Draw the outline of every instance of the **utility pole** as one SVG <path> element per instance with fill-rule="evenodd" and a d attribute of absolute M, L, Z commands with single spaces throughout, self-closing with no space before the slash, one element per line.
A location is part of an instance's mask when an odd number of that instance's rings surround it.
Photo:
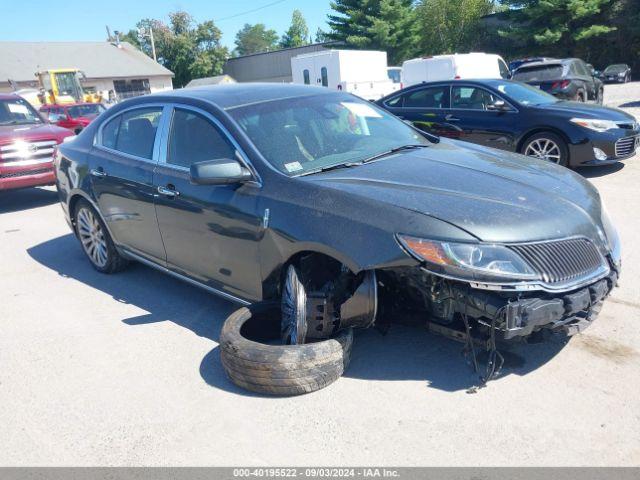
<path fill-rule="evenodd" d="M 149 27 L 149 30 L 147 34 L 147 29 L 144 27 L 142 27 L 138 29 L 138 37 L 141 41 L 145 38 L 150 38 L 151 45 L 153 58 L 157 63 L 157 58 L 154 39 L 152 27 Z"/>

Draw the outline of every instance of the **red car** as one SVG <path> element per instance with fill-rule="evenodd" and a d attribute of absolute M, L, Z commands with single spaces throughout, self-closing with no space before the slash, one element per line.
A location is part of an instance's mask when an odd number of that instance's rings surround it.
<path fill-rule="evenodd" d="M 53 105 L 45 105 L 40 108 L 40 113 L 52 123 L 64 128 L 71 130 L 76 134 L 78 134 L 101 113 L 107 109 L 101 104 L 97 103 L 75 103 L 77 104 Z"/>
<path fill-rule="evenodd" d="M 0 94 L 0 191 L 21 188 L 55 184 L 55 178 L 53 164 L 55 147 L 67 137 L 75 135 L 71 131 L 47 123 L 27 101 L 17 95 L 9 94 Z"/>

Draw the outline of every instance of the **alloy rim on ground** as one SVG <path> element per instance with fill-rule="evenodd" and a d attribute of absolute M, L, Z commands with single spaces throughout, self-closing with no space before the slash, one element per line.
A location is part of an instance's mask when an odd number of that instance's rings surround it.
<path fill-rule="evenodd" d="M 293 266 L 289 266 L 282 298 L 282 309 L 281 330 L 283 343 L 292 345 L 305 343 L 306 331 L 306 294 L 303 286 L 298 279 L 296 271 Z"/>

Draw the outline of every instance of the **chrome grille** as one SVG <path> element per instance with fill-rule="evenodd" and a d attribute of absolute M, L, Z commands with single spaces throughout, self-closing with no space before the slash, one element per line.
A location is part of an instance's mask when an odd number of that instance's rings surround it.
<path fill-rule="evenodd" d="M 29 176 L 41 174 L 48 173 L 52 172 L 52 168 L 48 168 L 46 169 L 31 170 L 1 174 L 0 175 L 0 179 L 11 178 L 16 178 L 24 176 Z"/>
<path fill-rule="evenodd" d="M 620 157 L 630 155 L 634 152 L 637 142 L 636 137 L 625 137 L 618 140 L 615 145 L 615 153 L 616 157 Z"/>
<path fill-rule="evenodd" d="M 45 140 L 41 141 L 29 142 L 19 141 L 8 145 L 0 146 L 0 163 L 4 166 L 8 167 L 13 166 L 26 166 L 53 161 L 54 148 L 57 143 L 56 140 Z"/>
<path fill-rule="evenodd" d="M 520 254 L 535 271 L 542 276 L 543 280 L 548 283 L 562 283 L 580 279 L 608 271 L 608 265 L 606 260 L 592 242 L 584 238 L 571 239 L 529 244 L 513 245 L 509 247 Z"/>

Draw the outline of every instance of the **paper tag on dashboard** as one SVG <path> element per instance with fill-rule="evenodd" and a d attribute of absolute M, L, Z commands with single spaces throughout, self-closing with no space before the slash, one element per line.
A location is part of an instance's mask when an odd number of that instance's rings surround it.
<path fill-rule="evenodd" d="M 8 103 L 8 107 L 10 112 L 12 113 L 28 115 L 30 113 L 29 112 L 28 108 L 24 105 L 12 103 Z"/>
<path fill-rule="evenodd" d="M 290 173 L 296 172 L 304 169 L 303 168 L 302 166 L 299 162 L 295 161 L 290 163 L 284 164 L 285 169 Z"/>

